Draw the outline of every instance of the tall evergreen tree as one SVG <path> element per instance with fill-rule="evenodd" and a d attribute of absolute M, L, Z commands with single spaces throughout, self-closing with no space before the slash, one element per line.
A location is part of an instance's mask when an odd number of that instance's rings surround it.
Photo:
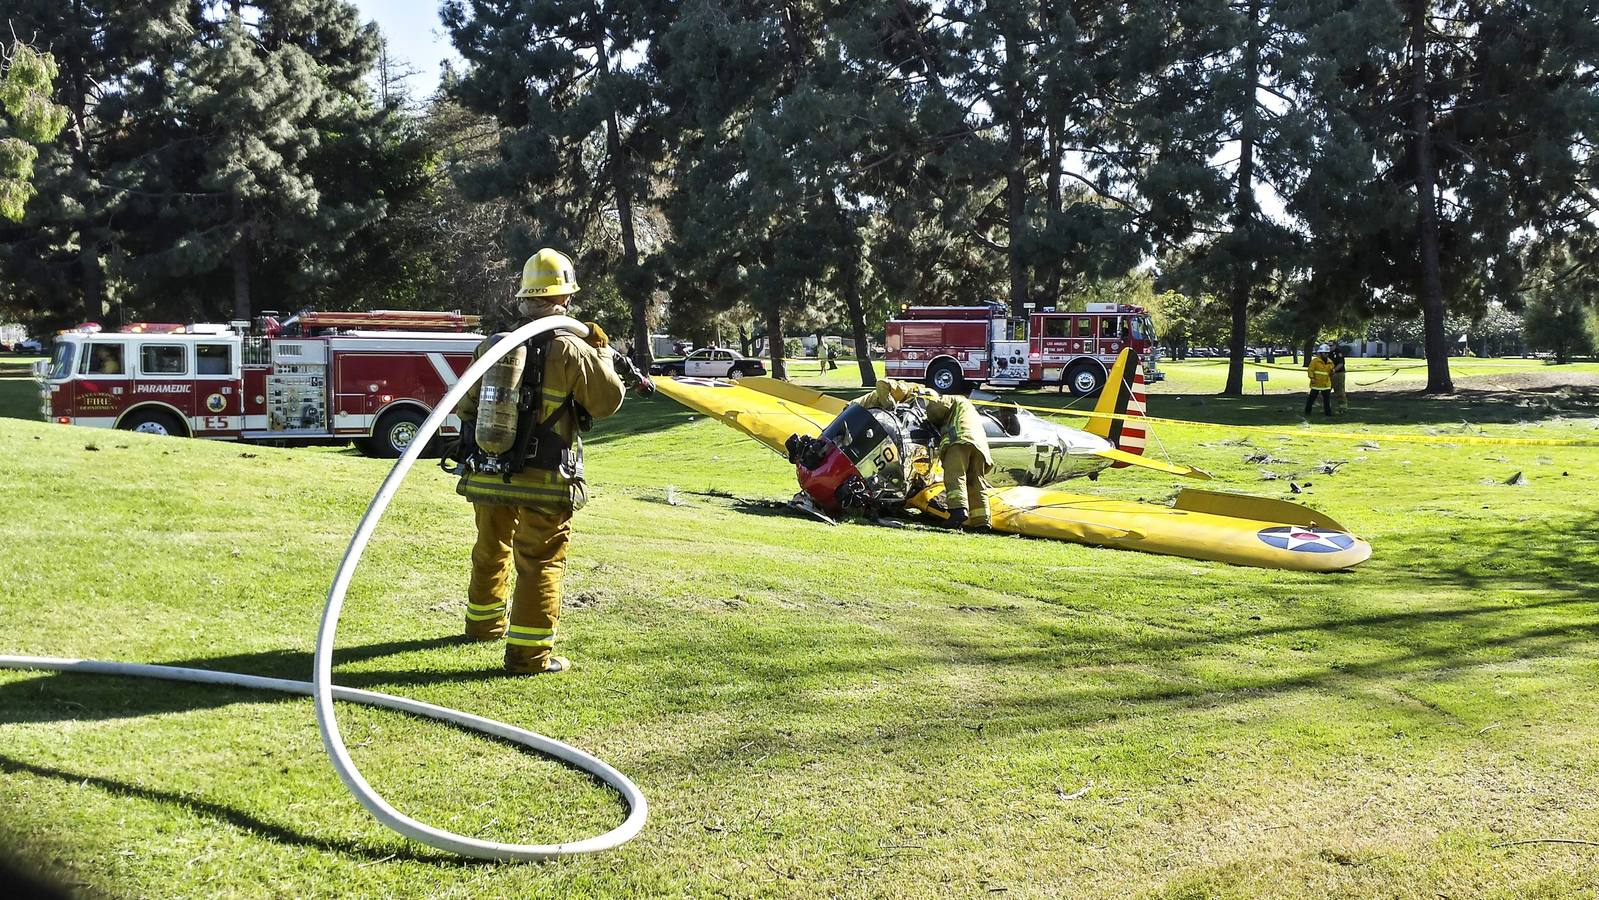
<path fill-rule="evenodd" d="M 1129 155 L 1131 177 L 1163 226 L 1163 239 L 1180 248 L 1178 267 L 1167 274 L 1195 295 L 1212 294 L 1225 301 L 1229 322 L 1229 369 L 1223 393 L 1236 396 L 1243 392 L 1243 366 L 1251 313 L 1295 294 L 1281 290 L 1287 282 L 1312 277 L 1302 252 L 1310 223 L 1293 204 L 1319 155 L 1338 149 L 1316 86 L 1331 46 L 1311 39 L 1323 8 L 1308 0 L 1203 0 L 1174 6 L 1165 17 L 1156 82 L 1129 110 L 1126 141 L 1143 152 Z M 1322 190 L 1333 190 L 1338 169 L 1320 173 Z M 1271 210 L 1263 209 L 1262 198 L 1271 198 Z"/>
<path fill-rule="evenodd" d="M 1004 254 L 1012 313 L 1024 315 L 1028 304 L 1056 305 L 1064 279 L 1082 275 L 1094 280 L 1121 275 L 1136 264 L 1145 247 L 1135 224 L 1138 212 L 1109 175 L 1106 119 L 1119 116 L 1118 107 L 1137 95 L 1150 72 L 1137 64 L 1146 58 L 1137 48 L 1149 38 L 1147 18 L 1099 3 L 1050 0 L 960 0 L 942 5 L 936 14 L 961 63 L 946 78 L 955 97 L 969 110 L 972 139 L 952 156 L 963 163 L 957 171 L 972 191 L 992 198 L 977 209 L 979 226 L 993 225 L 983 243 Z M 1067 191 L 1063 179 L 1068 179 L 1080 189 Z"/>
<path fill-rule="evenodd" d="M 108 263 L 116 258 L 120 234 L 131 225 L 122 213 L 130 193 L 138 189 L 137 177 L 129 172 L 138 155 L 128 138 L 130 129 L 149 112 L 139 83 L 153 77 L 155 56 L 187 31 L 182 12 L 187 0 L 8 0 L 3 11 L 12 32 L 53 54 L 60 68 L 52 101 L 66 111 L 66 126 L 57 140 L 39 151 L 34 174 L 37 189 L 19 225 L 0 232 L 0 253 L 13 296 L 53 323 L 101 319 L 106 310 Z"/>
<path fill-rule="evenodd" d="M 626 0 L 446 0 L 442 13 L 445 24 L 468 67 L 450 93 L 466 108 L 495 117 L 503 129 L 498 159 L 477 167 L 462 180 L 469 197 L 476 199 L 506 198 L 516 201 L 530 221 L 509 236 L 508 245 L 517 257 L 543 245 L 577 251 L 585 278 L 613 277 L 633 308 L 632 346 L 646 362 L 649 354 L 649 301 L 655 286 L 648 258 L 655 248 L 640 245 L 641 207 L 656 203 L 655 171 L 661 155 L 661 138 L 652 123 L 657 113 L 649 68 L 639 65 L 637 49 L 646 47 L 672 4 Z"/>
<path fill-rule="evenodd" d="M 1525 0 L 1488 4 L 1459 0 L 1402 0 L 1380 3 L 1355 1 L 1347 7 L 1384 23 L 1344 75 L 1349 86 L 1343 110 L 1363 131 L 1381 168 L 1363 189 L 1372 200 L 1363 230 L 1350 242 L 1350 259 L 1379 271 L 1388 289 L 1410 296 L 1423 315 L 1429 392 L 1452 392 L 1445 319 L 1451 311 L 1472 316 L 1493 297 L 1515 302 L 1528 243 L 1558 232 L 1591 232 L 1595 205 L 1589 183 L 1596 170 L 1592 149 L 1599 130 L 1599 19 L 1591 0 Z"/>
<path fill-rule="evenodd" d="M 149 187 L 140 208 L 175 237 L 142 242 L 135 270 L 146 288 L 179 282 L 189 290 L 215 294 L 224 275 L 231 286 L 233 318 L 249 318 L 258 288 L 298 306 L 313 300 L 315 289 L 337 278 L 348 241 L 379 220 L 387 210 L 388 192 L 408 190 L 419 159 L 395 147 L 404 143 L 395 111 L 375 103 L 369 83 L 379 44 L 375 25 L 361 23 L 356 7 L 345 0 L 199 0 L 188 11 L 193 35 L 182 58 L 165 70 L 162 110 L 172 124 L 150 123 L 144 178 Z M 198 296 L 194 305 L 207 308 L 209 297 Z"/>

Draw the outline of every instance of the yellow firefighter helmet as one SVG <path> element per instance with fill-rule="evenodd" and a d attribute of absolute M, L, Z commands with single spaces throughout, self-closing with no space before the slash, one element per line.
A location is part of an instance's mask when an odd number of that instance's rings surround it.
<path fill-rule="evenodd" d="M 543 248 L 527 259 L 522 273 L 521 286 L 516 297 L 550 297 L 570 295 L 579 290 L 572 261 L 567 255 L 550 248 Z"/>

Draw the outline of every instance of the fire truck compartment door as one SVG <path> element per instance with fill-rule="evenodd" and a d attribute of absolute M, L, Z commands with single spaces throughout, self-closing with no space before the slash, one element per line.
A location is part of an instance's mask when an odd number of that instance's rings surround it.
<path fill-rule="evenodd" d="M 992 347 L 991 376 L 996 378 L 1026 380 L 1029 376 L 1028 341 L 994 341 Z"/>
<path fill-rule="evenodd" d="M 326 433 L 328 429 L 327 419 L 326 366 L 291 365 L 280 367 L 267 376 L 267 428 L 268 432 Z"/>

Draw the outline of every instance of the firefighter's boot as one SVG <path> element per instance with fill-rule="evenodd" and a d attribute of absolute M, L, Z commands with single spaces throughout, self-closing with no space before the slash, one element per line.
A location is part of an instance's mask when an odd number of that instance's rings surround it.
<path fill-rule="evenodd" d="M 518 647 L 506 646 L 506 672 L 511 675 L 530 675 L 559 674 L 571 671 L 574 666 L 566 657 L 547 655 L 537 662 L 529 662 L 526 658 L 526 654 L 517 653 Z"/>
<path fill-rule="evenodd" d="M 954 507 L 949 510 L 949 515 L 944 524 L 946 528 L 957 529 L 962 527 L 968 517 L 968 510 L 963 507 Z"/>

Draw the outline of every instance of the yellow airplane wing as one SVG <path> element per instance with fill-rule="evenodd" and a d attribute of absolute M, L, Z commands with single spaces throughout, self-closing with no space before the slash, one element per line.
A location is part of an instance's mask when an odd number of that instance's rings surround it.
<path fill-rule="evenodd" d="M 1206 472 L 1191 466 L 1172 464 L 1113 448 L 1108 448 L 1095 451 L 1095 455 L 1133 466 L 1139 466 L 1181 476 L 1205 480 L 1210 480 L 1212 476 Z"/>
<path fill-rule="evenodd" d="M 784 453 L 786 439 L 795 434 L 817 436 L 845 406 L 845 402 L 810 390 L 767 378 L 746 378 L 735 380 L 657 377 L 653 379 L 657 390 L 676 401 L 718 420 L 752 437 L 779 453 Z"/>
<path fill-rule="evenodd" d="M 995 531 L 1233 564 L 1306 571 L 1333 571 L 1355 567 L 1369 558 L 1373 548 L 1323 513 L 1285 501 L 1219 492 L 1182 490 L 1172 505 L 1116 500 L 1046 488 L 1016 486 L 991 492 L 990 511 Z M 818 435 L 845 406 L 844 401 L 771 379 L 747 378 L 734 381 L 662 377 L 654 380 L 658 390 L 680 403 L 723 422 L 783 454 L 788 437 L 794 434 Z M 935 481 L 905 504 L 941 520 L 948 514 L 934 503 L 944 486 Z M 1115 451 L 1105 452 L 1111 458 L 1182 475 L 1201 472 Z"/>

